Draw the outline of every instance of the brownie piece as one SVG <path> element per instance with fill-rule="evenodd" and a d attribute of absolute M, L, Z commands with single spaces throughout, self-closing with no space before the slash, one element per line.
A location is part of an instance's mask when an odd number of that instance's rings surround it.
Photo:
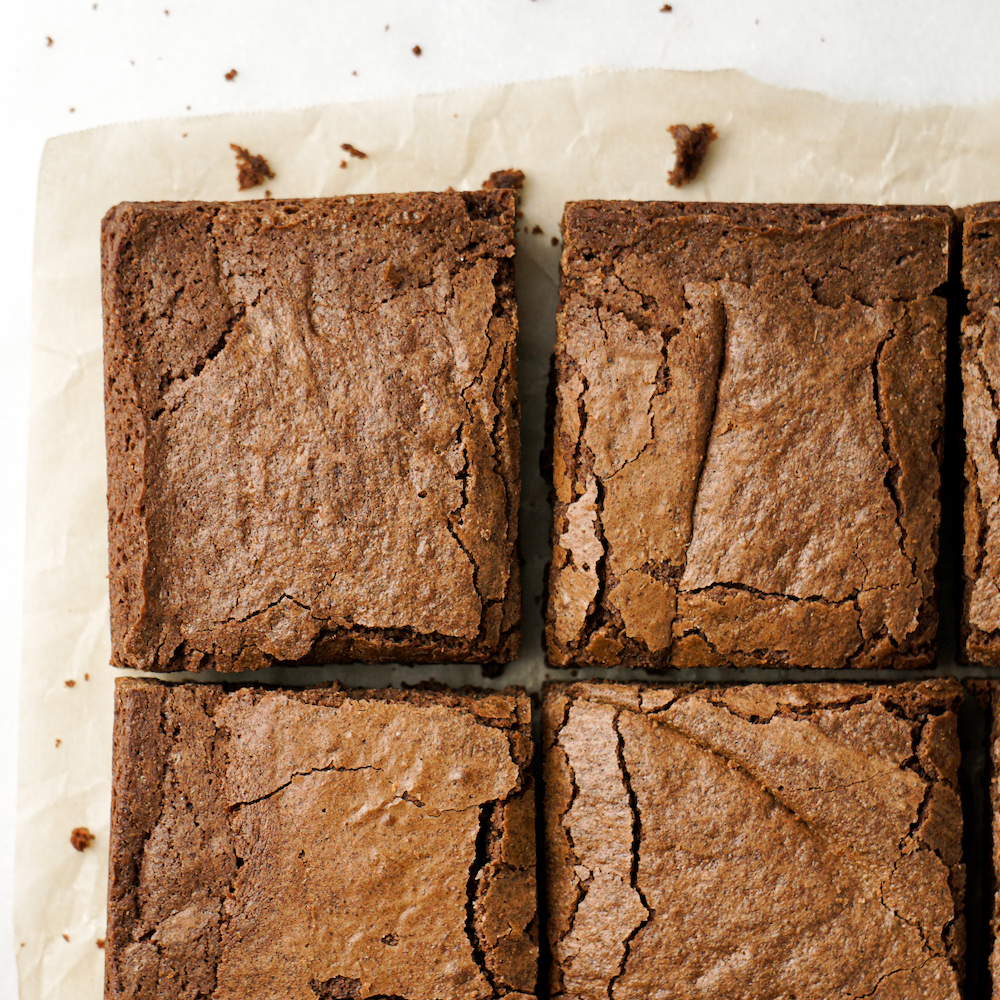
<path fill-rule="evenodd" d="M 712 123 L 702 123 L 694 128 L 681 124 L 670 125 L 667 130 L 674 140 L 676 161 L 674 168 L 668 173 L 668 184 L 679 188 L 693 181 L 697 177 L 710 145 L 718 136 Z"/>
<path fill-rule="evenodd" d="M 121 204 L 103 222 L 103 259 L 112 647 L 113 664 L 141 669 L 256 669 L 278 662 L 401 661 L 505 662 L 517 656 L 521 593 L 516 549 L 519 473 L 513 274 L 514 193 L 499 191 L 214 204 L 198 203 Z"/>
<path fill-rule="evenodd" d="M 964 215 L 962 276 L 968 299 L 968 311 L 962 322 L 962 372 L 966 459 L 966 480 L 964 526 L 964 567 L 965 585 L 962 616 L 962 653 L 967 662 L 1000 667 L 1000 504 L 1000 461 L 997 450 L 1000 405 L 997 395 L 1000 379 L 1000 202 L 967 208 Z"/>
<path fill-rule="evenodd" d="M 523 691 L 345 690 L 337 686 L 290 690 L 175 684 L 122 678 L 117 683 L 105 997 L 156 1000 L 210 996 L 218 1000 L 267 996 L 337 998 L 518 997 L 534 995 L 537 968 L 534 822 L 529 700 Z"/>
<path fill-rule="evenodd" d="M 672 687 L 591 682 L 548 686 L 543 706 L 547 894 L 552 996 L 622 1000 L 662 995 L 713 998 L 958 998 L 964 957 L 962 814 L 956 785 L 959 759 L 956 714 L 963 692 L 956 681 L 942 679 L 897 685 L 826 685 Z"/>
<path fill-rule="evenodd" d="M 933 661 L 937 620 L 935 586 L 943 409 L 946 302 L 937 291 L 947 278 L 952 213 L 938 208 L 590 202 L 566 207 L 556 353 L 557 399 L 553 455 L 554 521 L 547 624 L 548 655 L 552 665 L 836 667 L 915 667 Z"/>

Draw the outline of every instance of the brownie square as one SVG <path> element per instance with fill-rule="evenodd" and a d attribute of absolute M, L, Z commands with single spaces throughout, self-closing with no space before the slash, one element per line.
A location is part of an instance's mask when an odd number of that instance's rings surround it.
<path fill-rule="evenodd" d="M 688 204 L 589 201 L 567 205 L 555 360 L 556 402 L 553 450 L 554 526 L 546 629 L 549 660 L 555 666 L 709 667 L 915 667 L 933 661 L 937 621 L 935 583 L 943 406 L 946 302 L 938 290 L 947 279 L 952 215 L 947 208 Z"/>
<path fill-rule="evenodd" d="M 513 273 L 514 193 L 494 192 L 360 196 L 299 201 L 121 204 L 107 215 L 102 229 L 112 646 L 113 664 L 141 669 L 244 670 L 284 663 L 366 660 L 505 662 L 517 655 L 521 598 L 516 550 L 519 473 Z"/>
<path fill-rule="evenodd" d="M 997 522 L 1000 496 L 1000 460 L 997 449 L 1000 408 L 996 391 L 1000 384 L 1000 227 L 1000 204 L 990 203 L 967 208 L 964 215 L 962 276 L 968 299 L 968 311 L 962 322 L 962 371 L 966 458 L 966 479 L 964 525 L 964 591 L 961 634 L 963 658 L 972 663 L 1000 667 L 1000 526 Z"/>
<path fill-rule="evenodd" d="M 534 995 L 537 966 L 534 821 L 529 700 L 523 691 L 344 690 L 337 686 L 291 690 L 166 684 L 123 678 L 117 684 L 105 997 L 161 1000 L 210 996 L 218 1000 L 256 997 L 349 998 L 474 998 Z"/>
<path fill-rule="evenodd" d="M 964 955 L 962 816 L 957 787 L 959 756 L 956 714 L 962 695 L 957 681 L 941 680 L 895 685 L 807 685 L 727 687 L 664 687 L 593 682 L 548 686 L 543 706 L 547 894 L 552 996 L 623 1000 L 652 997 L 827 998 L 831 997 L 958 999 Z"/>

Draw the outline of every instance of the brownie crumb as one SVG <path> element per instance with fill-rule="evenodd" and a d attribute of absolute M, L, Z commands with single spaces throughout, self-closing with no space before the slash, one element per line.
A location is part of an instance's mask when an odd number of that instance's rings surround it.
<path fill-rule="evenodd" d="M 341 147 L 344 151 L 348 152 L 351 157 L 362 159 L 368 158 L 368 154 L 358 149 L 349 143 L 342 143 Z"/>
<path fill-rule="evenodd" d="M 673 8 L 671 4 L 665 4 L 660 8 L 660 12 L 671 12 Z"/>
<path fill-rule="evenodd" d="M 232 81 L 236 78 L 238 74 L 237 70 L 234 68 L 223 75 L 227 81 Z"/>
<path fill-rule="evenodd" d="M 83 852 L 93 843 L 95 836 L 91 833 L 87 827 L 78 827 L 73 830 L 69 841 L 78 852 Z"/>
<path fill-rule="evenodd" d="M 508 189 L 521 190 L 525 179 L 523 171 L 511 168 L 494 171 L 482 185 L 483 190 L 493 190 Z M 520 217 L 520 211 L 517 216 Z"/>
<path fill-rule="evenodd" d="M 352 76 L 356 76 L 358 75 L 357 70 L 352 70 Z"/>
<path fill-rule="evenodd" d="M 230 142 L 230 147 L 236 154 L 239 189 L 242 191 L 262 184 L 265 179 L 273 179 L 275 175 L 265 157 L 252 154 L 246 149 Z"/>
<path fill-rule="evenodd" d="M 50 36 L 46 36 L 46 47 L 51 47 L 53 44 L 53 38 Z"/>
<path fill-rule="evenodd" d="M 63 932 L 62 936 L 65 941 L 68 942 L 70 941 L 70 938 L 68 934 L 64 933 Z"/>
<path fill-rule="evenodd" d="M 686 125 L 680 124 L 672 125 L 667 129 L 675 141 L 676 165 L 670 172 L 668 178 L 669 185 L 680 188 L 694 180 L 700 169 L 710 144 L 719 137 L 711 123 L 703 123 L 692 129 Z"/>
<path fill-rule="evenodd" d="M 55 747 L 57 748 L 61 745 L 61 741 L 62 742 L 60 738 L 56 738 L 55 741 Z"/>
<path fill-rule="evenodd" d="M 89 681 L 89 673 L 85 673 L 84 676 L 84 681 Z"/>
<path fill-rule="evenodd" d="M 383 279 L 394 288 L 398 287 L 402 282 L 402 277 L 395 268 L 391 262 L 385 265 L 383 272 Z"/>
<path fill-rule="evenodd" d="M 531 231 L 533 235 L 538 235 L 543 234 L 543 230 L 540 226 L 535 224 Z"/>
<path fill-rule="evenodd" d="M 265 198 L 271 198 L 272 194 L 270 189 L 266 189 L 265 192 Z"/>
<path fill-rule="evenodd" d="M 96 946 L 100 949 L 105 949 L 105 938 L 101 938 L 96 940 Z"/>
<path fill-rule="evenodd" d="M 69 110 L 70 113 L 75 113 L 75 107 L 70 107 Z"/>
<path fill-rule="evenodd" d="M 388 946 L 396 946 L 398 942 L 398 938 L 394 933 L 390 933 L 382 937 L 382 942 Z"/>
<path fill-rule="evenodd" d="M 75 687 L 76 683 L 75 679 L 67 679 L 64 683 L 67 688 Z"/>
<path fill-rule="evenodd" d="M 346 160 L 341 160 L 339 165 L 340 169 L 346 169 L 348 165 L 348 164 Z"/>
<path fill-rule="evenodd" d="M 554 248 L 555 247 L 559 245 L 559 241 L 558 237 L 554 236 L 551 239 L 551 244 Z"/>
<path fill-rule="evenodd" d="M 413 54 L 419 58 L 422 54 L 422 50 L 420 45 L 415 45 L 412 50 Z"/>

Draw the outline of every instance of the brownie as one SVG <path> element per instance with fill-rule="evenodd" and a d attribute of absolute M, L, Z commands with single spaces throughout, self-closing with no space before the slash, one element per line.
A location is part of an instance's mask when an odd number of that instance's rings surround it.
<path fill-rule="evenodd" d="M 529 700 L 523 691 L 344 690 L 338 686 L 289 690 L 213 685 L 171 685 L 144 679 L 117 680 L 105 997 L 156 1000 L 213 996 L 217 1000 L 256 997 L 348 998 L 521 997 L 534 995 L 537 967 L 534 822 Z"/>
<path fill-rule="evenodd" d="M 556 666 L 917 667 L 933 661 L 937 620 L 935 585 L 943 411 L 946 302 L 939 290 L 947 278 L 952 213 L 938 208 L 695 204 L 589 201 L 566 207 L 555 364 L 557 388 L 553 460 L 554 522 L 546 633 L 550 663 Z"/>
<path fill-rule="evenodd" d="M 962 816 L 957 787 L 959 756 L 956 714 L 963 693 L 957 681 L 938 679 L 898 685 L 841 684 L 727 687 L 674 687 L 593 682 L 548 686 L 543 705 L 548 933 L 552 951 L 551 996 L 622 1000 L 666 995 L 690 998 L 958 998 L 964 958 Z"/>
<path fill-rule="evenodd" d="M 968 299 L 967 313 L 962 322 L 962 372 L 966 459 L 966 482 L 964 524 L 964 592 L 961 633 L 963 658 L 971 663 L 1000 667 L 1000 528 L 997 521 L 1000 497 L 1000 459 L 997 448 L 1000 408 L 997 393 L 1000 388 L 1000 214 L 1000 202 L 967 208 L 964 215 L 962 276 Z"/>
<path fill-rule="evenodd" d="M 282 663 L 351 661 L 509 661 L 519 645 L 520 589 L 516 549 L 519 473 L 513 273 L 514 193 L 496 192 L 360 196 L 299 201 L 123 204 L 109 212 L 102 227 L 112 646 L 113 664 L 141 669 L 237 671 Z"/>

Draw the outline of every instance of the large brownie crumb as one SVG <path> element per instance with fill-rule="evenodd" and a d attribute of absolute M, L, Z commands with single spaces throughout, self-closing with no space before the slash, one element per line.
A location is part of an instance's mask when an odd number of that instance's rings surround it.
<path fill-rule="evenodd" d="M 267 179 L 273 179 L 275 175 L 267 161 L 264 157 L 251 153 L 246 149 L 231 142 L 230 147 L 236 154 L 239 190 L 246 190 L 261 184 Z"/>
<path fill-rule="evenodd" d="M 524 172 L 513 168 L 493 171 L 481 187 L 485 190 L 494 190 L 507 189 L 522 190 L 525 178 Z"/>
<path fill-rule="evenodd" d="M 804 685 L 701 688 L 589 683 L 550 686 L 543 705 L 547 895 L 552 997 L 622 1000 L 663 995 L 694 998 L 911 998 L 959 1000 L 964 957 L 962 815 L 958 792 L 957 712 L 962 688 L 952 679 L 900 685 Z"/>
<path fill-rule="evenodd" d="M 214 204 L 122 204 L 104 223 L 104 283 L 112 647 L 113 663 L 140 669 L 257 669 L 277 662 L 402 661 L 506 662 L 517 655 L 521 598 L 516 548 L 519 493 L 512 192 L 477 192 Z"/>
<path fill-rule="evenodd" d="M 302 690 L 225 689 L 216 685 L 176 685 L 127 679 L 116 684 L 115 748 L 105 994 L 110 1000 L 273 997 L 516 998 L 534 995 L 537 965 L 534 823 L 529 701 L 524 692 L 345 691 L 336 686 Z"/>
<path fill-rule="evenodd" d="M 668 181 L 671 186 L 681 187 L 693 181 L 698 174 L 710 146 L 718 137 L 713 125 L 709 123 L 702 123 L 693 129 L 686 125 L 678 124 L 668 127 L 668 131 L 674 139 L 676 162 L 674 168 L 669 172 Z"/>
<path fill-rule="evenodd" d="M 557 323 L 553 551 L 546 630 L 550 662 L 556 666 L 717 667 L 911 667 L 929 664 L 935 655 L 939 464 L 942 444 L 946 302 L 939 290 L 947 279 L 952 215 L 947 209 L 849 206 L 771 206 L 593 201 L 569 204 L 564 217 L 561 302 Z"/>
<path fill-rule="evenodd" d="M 70 842 L 74 849 L 80 852 L 85 851 L 95 840 L 94 836 L 87 827 L 79 827 L 73 829 L 70 838 Z"/>

